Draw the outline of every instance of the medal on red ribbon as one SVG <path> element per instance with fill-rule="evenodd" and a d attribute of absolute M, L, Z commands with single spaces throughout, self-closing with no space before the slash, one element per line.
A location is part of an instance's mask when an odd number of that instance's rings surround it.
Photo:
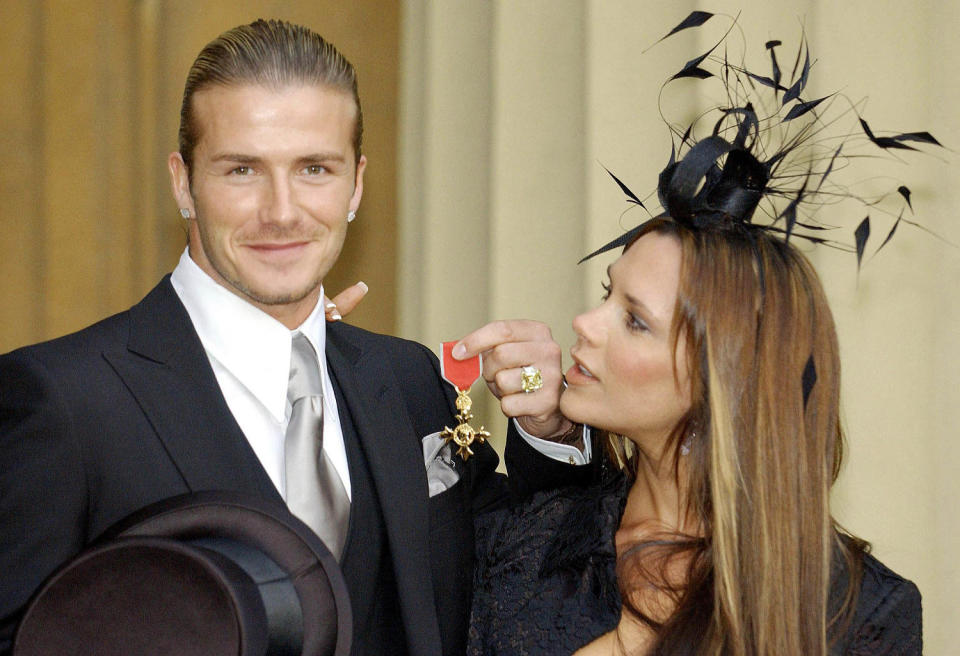
<path fill-rule="evenodd" d="M 445 426 L 441 436 L 447 443 L 454 442 L 457 446 L 457 453 L 465 462 L 474 453 L 470 447 L 475 440 L 483 444 L 490 435 L 482 425 L 478 431 L 468 423 L 474 417 L 471 413 L 472 402 L 469 396 L 469 389 L 481 374 L 482 367 L 480 355 L 464 360 L 455 360 L 451 354 L 456 341 L 442 343 L 441 376 L 457 390 L 456 404 L 458 425 L 453 429 Z"/>

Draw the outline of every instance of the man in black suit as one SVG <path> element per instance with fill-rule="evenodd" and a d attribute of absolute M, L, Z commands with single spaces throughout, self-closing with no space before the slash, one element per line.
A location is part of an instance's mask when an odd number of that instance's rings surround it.
<path fill-rule="evenodd" d="M 334 48 L 307 29 L 271 20 L 228 30 L 205 48 L 189 72 L 181 114 L 180 149 L 168 158 L 173 192 L 189 230 L 189 245 L 175 270 L 134 307 L 77 333 L 0 356 L 0 653 L 7 651 L 19 611 L 46 577 L 118 520 L 150 503 L 189 491 L 238 490 L 283 504 L 285 494 L 284 435 L 291 415 L 287 392 L 293 338 L 302 334 L 318 356 L 324 392 L 323 449 L 350 498 L 349 523 L 341 564 L 352 597 L 355 654 L 451 654 L 463 652 L 469 613 L 473 551 L 473 515 L 503 502 L 507 481 L 494 472 L 498 458 L 488 445 L 476 445 L 468 462 L 436 448 L 439 431 L 454 424 L 451 388 L 440 380 L 437 359 L 421 345 L 335 323 L 324 326 L 322 280 L 338 256 L 362 194 L 365 159 L 360 152 L 361 114 L 353 68 Z M 559 355 L 552 344 L 543 348 L 543 362 L 514 362 L 498 357 L 497 393 L 519 392 L 519 364 L 538 364 L 545 375 L 544 391 L 522 397 L 517 415 L 555 410 L 560 384 Z M 543 444 L 511 427 L 507 450 L 519 473 L 536 472 L 510 481 L 525 489 L 567 474 L 566 465 L 542 456 Z M 556 435 L 570 428 L 549 418 L 522 426 L 536 435 Z M 550 342 L 537 330 L 518 323 L 502 339 Z"/>

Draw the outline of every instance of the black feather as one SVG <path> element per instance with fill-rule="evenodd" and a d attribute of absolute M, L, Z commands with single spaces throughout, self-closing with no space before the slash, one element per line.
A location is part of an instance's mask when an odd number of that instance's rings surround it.
<path fill-rule="evenodd" d="M 902 184 L 897 190 L 905 199 L 912 212 L 913 210 L 911 200 L 911 192 L 909 188 Z"/>
<path fill-rule="evenodd" d="M 678 32 L 688 28 L 697 27 L 703 24 L 713 16 L 713 14 L 705 11 L 694 11 L 675 27 L 666 35 L 659 40 L 661 41 Z"/>
<path fill-rule="evenodd" d="M 886 149 L 899 149 L 915 151 L 916 149 L 903 143 L 895 137 L 879 137 L 875 136 L 866 121 L 861 117 L 859 120 L 862 127 L 869 140 L 881 148 Z M 904 135 L 898 135 L 902 137 Z"/>
<path fill-rule="evenodd" d="M 917 132 L 903 133 L 890 138 L 896 141 L 914 141 L 933 144 L 934 145 L 941 146 L 943 145 L 928 132 L 924 131 L 922 132 Z"/>
<path fill-rule="evenodd" d="M 857 257 L 858 269 L 860 268 L 865 247 L 870 234 L 870 223 L 869 216 L 866 216 L 861 222 L 855 230 L 856 254 Z"/>
<path fill-rule="evenodd" d="M 634 203 L 646 209 L 642 202 L 620 179 L 605 167 L 603 167 L 621 189 L 628 197 L 629 201 Z"/>
<path fill-rule="evenodd" d="M 817 376 L 815 364 L 812 353 L 808 358 L 803 371 L 802 376 L 803 403 L 805 408 L 813 387 L 816 382 Z"/>
<path fill-rule="evenodd" d="M 799 102 L 791 108 L 783 120 L 788 121 L 803 115 L 810 111 L 825 100 L 831 96 L 826 96 L 815 100 L 803 102 Z"/>
<path fill-rule="evenodd" d="M 782 91 L 786 91 L 786 88 L 781 85 L 776 81 L 770 78 L 754 74 L 748 71 L 744 71 L 750 78 L 765 86 Z"/>
<path fill-rule="evenodd" d="M 822 175 L 817 187 L 816 191 L 819 191 L 827 177 L 831 172 L 833 168 L 834 164 L 842 149 L 843 145 L 841 142 L 841 144 L 834 153 L 829 163 L 827 168 Z"/>
<path fill-rule="evenodd" d="M 902 212 L 886 237 L 883 242 L 877 250 L 878 252 L 891 240 L 899 225 L 902 218 Z"/>
<path fill-rule="evenodd" d="M 781 70 L 777 61 L 775 51 L 775 47 L 782 45 L 781 40 L 771 40 L 766 42 L 765 47 L 770 53 L 772 68 L 772 79 L 774 88 L 781 88 L 780 83 L 782 76 Z"/>
<path fill-rule="evenodd" d="M 807 50 L 803 70 L 800 77 L 798 78 L 786 93 L 782 101 L 784 106 L 791 101 L 799 98 L 807 83 L 811 64 L 810 65 L 809 50 Z"/>

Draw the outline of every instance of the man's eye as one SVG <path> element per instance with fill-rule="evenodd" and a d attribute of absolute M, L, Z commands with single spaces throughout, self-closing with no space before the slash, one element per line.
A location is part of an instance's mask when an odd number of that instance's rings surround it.
<path fill-rule="evenodd" d="M 322 173 L 327 169 L 321 165 L 310 165 L 305 167 L 304 171 L 309 175 L 318 175 Z"/>
<path fill-rule="evenodd" d="M 252 174 L 252 169 L 248 166 L 239 166 L 231 170 L 231 174 L 243 176 Z"/>

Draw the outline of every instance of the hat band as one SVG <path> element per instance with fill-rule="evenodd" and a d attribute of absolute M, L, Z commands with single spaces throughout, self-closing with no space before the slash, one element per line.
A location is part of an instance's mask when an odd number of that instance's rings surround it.
<path fill-rule="evenodd" d="M 226 538 L 201 538 L 189 541 L 189 545 L 226 557 L 227 562 L 220 565 L 236 565 L 249 577 L 258 590 L 266 616 L 267 632 L 267 647 L 266 656 L 300 656 L 303 642 L 303 624 L 302 609 L 297 592 L 289 576 L 279 565 L 263 552 L 244 543 Z"/>

